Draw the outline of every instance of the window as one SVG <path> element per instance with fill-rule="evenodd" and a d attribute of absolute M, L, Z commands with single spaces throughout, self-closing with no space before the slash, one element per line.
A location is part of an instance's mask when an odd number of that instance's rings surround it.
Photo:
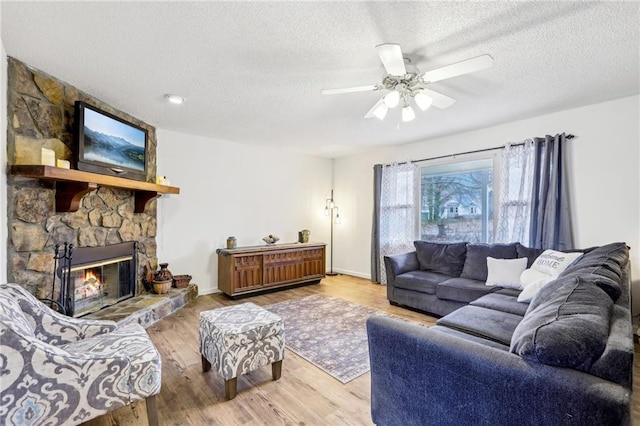
<path fill-rule="evenodd" d="M 460 161 L 454 163 L 434 165 L 423 164 L 420 168 L 419 178 L 420 204 L 421 208 L 420 221 L 420 238 L 425 241 L 444 242 L 466 241 L 471 242 L 492 242 L 494 233 L 493 218 L 494 203 L 493 198 L 493 157 L 480 159 Z"/>

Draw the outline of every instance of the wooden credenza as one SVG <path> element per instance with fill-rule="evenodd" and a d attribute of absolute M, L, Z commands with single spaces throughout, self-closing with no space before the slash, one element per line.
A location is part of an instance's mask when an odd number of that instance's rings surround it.
<path fill-rule="evenodd" d="M 218 260 L 218 288 L 226 294 L 232 297 L 275 288 L 291 286 L 297 284 L 318 282 L 325 277 L 325 243 L 293 243 L 217 250 Z"/>

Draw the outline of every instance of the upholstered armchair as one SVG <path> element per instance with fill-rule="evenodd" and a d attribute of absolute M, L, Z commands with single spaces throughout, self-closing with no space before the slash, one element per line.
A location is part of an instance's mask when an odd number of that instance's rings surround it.
<path fill-rule="evenodd" d="M 75 425 L 145 398 L 150 425 L 158 425 L 156 395 L 161 391 L 161 358 L 143 327 L 135 323 L 120 326 L 114 322 L 71 318 L 60 314 L 47 307 L 26 290 L 16 284 L 0 284 L 0 425 Z"/>

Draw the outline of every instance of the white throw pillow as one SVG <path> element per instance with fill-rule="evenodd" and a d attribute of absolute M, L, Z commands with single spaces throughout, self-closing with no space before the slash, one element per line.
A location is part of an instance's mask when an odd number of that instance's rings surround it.
<path fill-rule="evenodd" d="M 557 276 L 569 266 L 569 265 L 583 254 L 582 252 L 568 253 L 551 250 L 545 250 L 534 262 L 530 268 L 553 276 Z"/>
<path fill-rule="evenodd" d="M 488 272 L 486 284 L 488 286 L 498 286 L 507 288 L 522 289 L 520 282 L 520 276 L 527 266 L 527 258 L 507 259 L 496 259 L 492 257 L 487 257 L 487 270 Z"/>
<path fill-rule="evenodd" d="M 556 277 L 549 275 L 545 274 L 541 274 L 543 276 L 537 280 L 529 283 L 526 285 L 520 294 L 517 299 L 518 302 L 530 302 L 538 291 L 542 288 L 547 284 L 556 279 Z M 528 271 L 531 270 L 526 270 L 523 274 Z"/>
<path fill-rule="evenodd" d="M 520 283 L 523 289 L 535 282 L 540 280 L 544 278 L 552 277 L 552 275 L 533 269 L 527 269 L 522 272 L 520 279 Z"/>

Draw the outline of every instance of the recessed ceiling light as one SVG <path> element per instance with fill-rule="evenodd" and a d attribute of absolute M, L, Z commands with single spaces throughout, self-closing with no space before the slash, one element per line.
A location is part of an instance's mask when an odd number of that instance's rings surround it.
<path fill-rule="evenodd" d="M 184 98 L 178 95 L 172 94 L 165 94 L 164 97 L 171 103 L 179 105 L 183 103 L 184 102 Z"/>

